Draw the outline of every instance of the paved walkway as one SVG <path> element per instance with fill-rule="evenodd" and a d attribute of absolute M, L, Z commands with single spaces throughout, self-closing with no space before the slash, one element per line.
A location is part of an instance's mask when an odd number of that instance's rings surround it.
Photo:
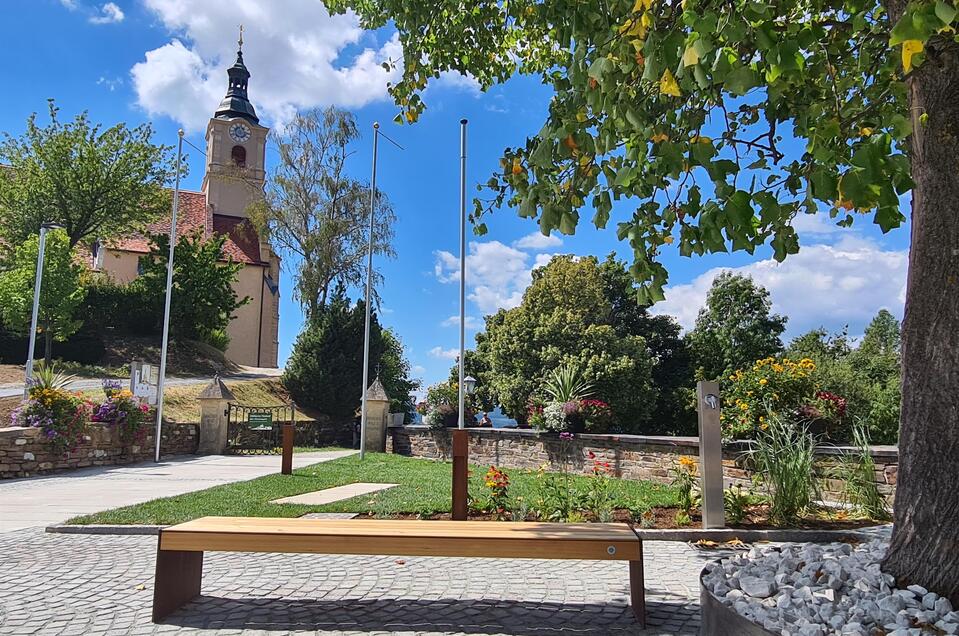
<path fill-rule="evenodd" d="M 0 633 L 8 636 L 34 634 L 53 635 L 188 634 L 219 635 L 330 634 L 504 634 L 523 636 L 628 634 L 693 636 L 699 633 L 698 575 L 705 562 L 727 553 L 700 551 L 681 543 L 650 542 L 644 543 L 649 630 L 638 631 L 627 603 L 628 571 L 624 562 L 515 560 L 268 554 L 209 553 L 205 556 L 202 595 L 157 626 L 150 622 L 156 537 L 43 534 L 38 528 L 0 534 Z"/>
<path fill-rule="evenodd" d="M 72 517 L 143 502 L 153 499 L 180 494 L 222 484 L 252 479 L 279 471 L 281 457 L 276 456 L 212 456 L 173 458 L 158 463 L 148 462 L 131 465 L 96 467 L 38 477 L 0 481 L 0 533 L 63 522 Z M 349 455 L 354 451 L 294 453 L 294 468 Z"/>

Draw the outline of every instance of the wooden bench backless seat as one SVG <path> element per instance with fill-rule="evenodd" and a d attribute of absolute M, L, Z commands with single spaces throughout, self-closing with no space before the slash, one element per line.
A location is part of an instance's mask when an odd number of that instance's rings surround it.
<path fill-rule="evenodd" d="M 646 624 L 641 541 L 628 525 L 591 523 L 573 524 L 516 522 L 384 520 L 334 520 L 222 517 L 205 517 L 161 530 L 159 535 L 152 619 L 157 622 L 200 594 L 203 551 L 278 553 L 299 553 L 463 557 L 593 560 L 624 560 L 629 562 L 630 596 L 633 613 L 641 625 Z"/>

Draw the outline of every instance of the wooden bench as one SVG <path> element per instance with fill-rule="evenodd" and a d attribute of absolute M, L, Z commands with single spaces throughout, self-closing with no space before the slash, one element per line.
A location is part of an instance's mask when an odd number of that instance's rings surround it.
<path fill-rule="evenodd" d="M 636 618 L 645 627 L 645 606 L 641 541 L 629 526 L 622 524 L 578 524 L 464 521 L 335 520 L 226 517 L 206 517 L 161 530 L 158 543 L 152 621 L 158 622 L 200 594 L 203 551 L 277 553 L 307 553 L 334 554 L 594 560 L 628 560 L 631 607 Z"/>

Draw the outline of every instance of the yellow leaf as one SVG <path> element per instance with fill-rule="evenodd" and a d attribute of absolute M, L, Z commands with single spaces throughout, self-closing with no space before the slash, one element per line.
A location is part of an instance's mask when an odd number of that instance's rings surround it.
<path fill-rule="evenodd" d="M 867 127 L 863 127 L 862 129 L 861 127 L 860 133 L 862 136 L 867 137 L 871 136 L 873 132 L 872 128 Z"/>
<path fill-rule="evenodd" d="M 581 110 L 576 113 L 576 118 L 578 122 L 582 123 L 586 121 L 587 119 L 587 115 L 585 111 Z"/>
<path fill-rule="evenodd" d="M 146 588 L 145 584 L 141 584 L 143 583 L 136 585 L 134 589 L 138 591 L 141 591 L 146 589 Z"/>
<path fill-rule="evenodd" d="M 924 47 L 923 42 L 919 40 L 905 40 L 902 44 L 902 60 L 904 71 L 908 73 L 913 68 L 912 59 L 914 55 L 923 51 Z"/>
<path fill-rule="evenodd" d="M 698 63 L 700 59 L 700 57 L 694 47 L 690 46 L 685 49 L 683 56 L 683 62 L 684 66 L 692 66 Z"/>
<path fill-rule="evenodd" d="M 666 141 L 670 138 L 664 133 L 658 133 L 654 135 L 649 139 L 654 143 L 659 143 L 663 141 Z"/>
<path fill-rule="evenodd" d="M 668 235 L 663 238 L 665 244 L 671 244 L 674 242 L 674 238 L 672 235 Z"/>
<path fill-rule="evenodd" d="M 677 97 L 681 97 L 681 91 L 675 78 L 669 69 L 666 69 L 663 74 L 660 81 L 660 89 L 661 93 Z"/>

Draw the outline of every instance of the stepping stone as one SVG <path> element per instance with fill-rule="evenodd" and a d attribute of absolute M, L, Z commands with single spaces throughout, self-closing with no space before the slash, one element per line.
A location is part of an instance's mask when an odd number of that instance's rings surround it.
<path fill-rule="evenodd" d="M 340 519 L 345 520 L 352 519 L 358 516 L 358 513 L 340 513 L 333 512 L 329 513 L 307 513 L 298 517 L 305 519 L 317 519 L 336 520 Z"/>
<path fill-rule="evenodd" d="M 355 483 L 301 494 L 296 496 L 286 497 L 271 501 L 271 503 L 280 504 L 322 505 L 388 489 L 398 486 L 398 484 L 370 483 Z"/>

